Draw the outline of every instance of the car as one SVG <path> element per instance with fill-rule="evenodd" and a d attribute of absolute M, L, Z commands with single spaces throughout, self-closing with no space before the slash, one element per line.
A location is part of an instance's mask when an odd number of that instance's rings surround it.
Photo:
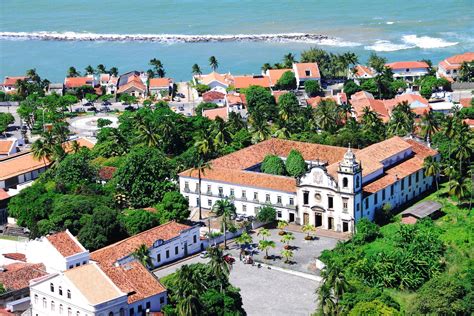
<path fill-rule="evenodd" d="M 102 106 L 104 107 L 101 107 L 100 111 L 103 112 L 110 112 L 110 108 L 106 106 Z"/>
<path fill-rule="evenodd" d="M 208 254 L 208 252 L 206 251 L 202 251 L 199 256 L 201 257 L 199 258 L 207 258 Z"/>
<path fill-rule="evenodd" d="M 124 108 L 124 109 L 128 111 L 135 111 L 135 108 L 133 106 L 129 105 Z"/>
<path fill-rule="evenodd" d="M 180 111 L 184 111 L 184 106 L 179 106 L 178 109 Z"/>
<path fill-rule="evenodd" d="M 92 112 L 97 112 L 97 109 L 93 106 L 89 108 L 88 107 L 87 111 Z"/>
<path fill-rule="evenodd" d="M 89 102 L 88 102 L 84 104 L 83 105 L 83 106 L 88 107 L 93 106 L 93 103 Z"/>
<path fill-rule="evenodd" d="M 112 105 L 112 103 L 108 101 L 105 101 L 103 102 L 102 103 L 103 106 L 108 106 Z"/>
<path fill-rule="evenodd" d="M 85 109 L 81 107 L 77 108 L 74 110 L 76 113 L 81 113 L 85 112 Z"/>
<path fill-rule="evenodd" d="M 235 257 L 234 259 L 231 255 L 227 254 L 223 256 L 224 261 L 228 263 L 229 264 L 233 264 L 235 261 Z"/>

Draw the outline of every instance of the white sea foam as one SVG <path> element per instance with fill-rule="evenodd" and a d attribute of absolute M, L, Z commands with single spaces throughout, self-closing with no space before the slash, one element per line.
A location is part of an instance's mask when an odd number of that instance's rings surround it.
<path fill-rule="evenodd" d="M 297 42 L 319 42 L 323 40 L 331 40 L 328 36 L 310 33 L 290 33 L 268 34 L 238 34 L 232 35 L 228 34 L 216 35 L 196 35 L 174 34 L 106 34 L 90 33 L 68 32 L 0 32 L 0 39 L 7 40 L 39 40 L 62 41 L 124 41 L 128 42 L 132 41 L 149 42 L 174 43 L 179 42 L 191 43 L 196 42 L 223 42 L 246 41 L 255 41 L 288 42 L 286 41 Z"/>
<path fill-rule="evenodd" d="M 401 50 L 414 48 L 429 49 L 438 48 L 442 48 L 457 45 L 459 42 L 453 42 L 445 40 L 441 38 L 437 38 L 433 37 L 425 36 L 418 37 L 417 35 L 404 35 L 401 39 L 402 43 L 394 43 L 390 41 L 386 40 L 377 40 L 374 44 L 363 47 L 367 50 L 371 50 L 383 52 L 388 52 Z"/>
<path fill-rule="evenodd" d="M 395 23 L 396 22 L 391 21 L 387 21 L 386 23 L 387 25 L 391 25 Z"/>
<path fill-rule="evenodd" d="M 353 42 L 349 41 L 345 41 L 338 38 L 327 38 L 325 39 L 320 39 L 317 43 L 317 44 L 327 46 L 346 47 L 354 47 L 362 45 L 361 43 Z"/>

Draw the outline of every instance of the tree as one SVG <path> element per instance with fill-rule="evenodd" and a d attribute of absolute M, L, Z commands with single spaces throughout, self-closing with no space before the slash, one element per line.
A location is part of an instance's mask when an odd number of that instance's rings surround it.
<path fill-rule="evenodd" d="M 107 119 L 99 118 L 97 121 L 97 127 L 99 128 L 103 128 L 103 127 L 111 125 L 113 122 L 111 120 Z"/>
<path fill-rule="evenodd" d="M 279 175 L 285 175 L 286 172 L 285 167 L 283 160 L 279 157 L 275 155 L 267 155 L 264 159 L 262 163 L 260 168 L 262 172 L 270 174 Z"/>
<path fill-rule="evenodd" d="M 290 258 L 294 257 L 292 256 L 294 255 L 292 250 L 287 249 L 283 249 L 281 252 L 282 255 L 285 259 L 285 263 L 289 264 L 290 262 L 291 264 Z M 287 236 L 286 234 L 284 237 Z"/>
<path fill-rule="evenodd" d="M 306 172 L 306 164 L 304 159 L 302 155 L 298 150 L 292 149 L 289 154 L 285 162 L 286 173 L 290 176 L 297 178 L 298 178 L 305 174 Z"/>
<path fill-rule="evenodd" d="M 217 247 L 211 247 L 207 248 L 207 256 L 210 260 L 209 263 L 210 271 L 220 280 L 227 280 L 231 270 L 231 266 L 224 258 L 223 250 L 216 246 Z"/>
<path fill-rule="evenodd" d="M 353 243 L 356 244 L 362 244 L 370 242 L 374 240 L 378 237 L 380 236 L 380 227 L 376 224 L 370 221 L 366 218 L 362 218 L 357 222 L 356 227 L 356 232 L 352 239 Z"/>
<path fill-rule="evenodd" d="M 276 217 L 276 211 L 273 207 L 269 205 L 266 205 L 262 207 L 261 206 L 256 215 L 256 219 L 260 222 L 264 223 L 274 221 Z"/>
<path fill-rule="evenodd" d="M 108 72 L 111 75 L 117 77 L 118 75 L 118 68 L 116 67 L 111 67 Z"/>
<path fill-rule="evenodd" d="M 429 156 L 425 158 L 423 166 L 424 168 L 424 172 L 425 176 L 430 177 L 434 177 L 434 179 L 436 186 L 436 190 L 438 191 L 439 190 L 438 181 L 438 177 L 441 170 L 440 164 L 439 163 L 436 159 L 431 156 Z"/>
<path fill-rule="evenodd" d="M 165 71 L 163 65 L 161 61 L 155 58 L 154 58 L 150 60 L 149 64 L 153 67 L 154 73 L 157 76 L 161 78 L 163 78 L 165 75 Z"/>
<path fill-rule="evenodd" d="M 291 249 L 290 242 L 294 240 L 295 238 L 293 234 L 294 233 L 288 232 L 282 236 L 281 241 L 282 243 L 287 244 L 283 247 L 286 249 Z"/>
<path fill-rule="evenodd" d="M 169 161 L 162 152 L 154 148 L 136 148 L 136 150 L 130 153 L 126 158 L 122 166 L 118 169 L 114 175 L 112 183 L 117 185 L 117 190 L 126 195 L 130 203 L 134 207 L 147 207 L 161 201 L 165 193 L 174 189 L 174 185 L 170 180 L 173 168 Z"/>
<path fill-rule="evenodd" d="M 258 244 L 258 249 L 262 251 L 265 251 L 265 254 L 264 259 L 268 259 L 269 258 L 268 253 L 268 249 L 271 248 L 275 248 L 275 243 L 274 241 L 266 240 L 260 240 Z"/>
<path fill-rule="evenodd" d="M 242 247 L 242 246 L 246 246 L 250 244 L 253 240 L 251 235 L 244 231 L 240 236 L 235 239 L 235 242 Z"/>
<path fill-rule="evenodd" d="M 370 316 L 396 316 L 401 315 L 395 308 L 388 306 L 382 302 L 378 300 L 368 302 L 366 301 L 362 301 L 356 304 L 351 310 L 348 315 L 351 316 L 365 315 Z"/>
<path fill-rule="evenodd" d="M 245 94 L 247 101 L 247 105 L 249 113 L 253 114 L 257 112 L 267 121 L 275 117 L 275 100 L 270 91 L 262 87 L 258 86 L 251 86 L 245 90 Z"/>
<path fill-rule="evenodd" d="M 463 82 L 472 82 L 474 79 L 474 62 L 468 62 L 466 61 L 461 64 L 461 67 L 459 71 L 459 80 Z"/>
<path fill-rule="evenodd" d="M 282 75 L 278 80 L 276 84 L 277 89 L 280 90 L 292 90 L 296 89 L 297 84 L 295 74 L 291 71 L 287 71 L 282 74 Z"/>
<path fill-rule="evenodd" d="M 194 87 L 198 93 L 200 95 L 201 95 L 206 92 L 210 90 L 211 88 L 207 85 L 203 84 L 199 84 L 199 83 L 194 86 Z"/>
<path fill-rule="evenodd" d="M 130 236 L 136 235 L 141 232 L 152 228 L 160 224 L 160 220 L 158 215 L 152 212 L 140 209 L 135 210 L 128 210 L 122 213 L 119 218 L 122 225 Z"/>
<path fill-rule="evenodd" d="M 7 292 L 7 290 L 3 284 L 3 283 L 0 282 L 0 295 L 1 295 Z"/>
<path fill-rule="evenodd" d="M 212 70 L 215 71 L 216 71 L 219 65 L 217 60 L 215 56 L 211 56 L 209 59 L 209 64 Z"/>
<path fill-rule="evenodd" d="M 318 107 L 314 111 L 314 116 L 315 120 L 318 125 L 322 130 L 330 132 L 335 130 L 341 119 L 338 115 L 338 108 L 336 103 L 332 100 L 324 100 L 319 103 Z"/>
<path fill-rule="evenodd" d="M 314 80 L 309 80 L 304 83 L 304 87 L 305 91 L 309 98 L 310 97 L 314 97 L 322 94 L 322 90 L 318 81 Z"/>
<path fill-rule="evenodd" d="M 43 160 L 45 167 L 53 155 L 53 150 L 50 145 L 46 143 L 40 139 L 38 139 L 32 144 L 32 148 L 31 149 L 33 154 L 33 158 L 37 160 Z"/>
<path fill-rule="evenodd" d="M 458 200 L 458 205 L 460 205 L 463 198 L 467 196 L 470 192 L 470 188 L 471 182 L 469 178 L 456 178 L 458 179 L 454 179 L 449 182 L 449 193 L 451 196 L 455 196 Z"/>
<path fill-rule="evenodd" d="M 346 94 L 348 99 L 355 93 L 359 91 L 361 91 L 361 87 L 358 85 L 352 80 L 349 80 L 344 83 L 343 90 Z"/>
<path fill-rule="evenodd" d="M 430 111 L 428 111 L 422 118 L 422 129 L 423 135 L 425 140 L 429 140 L 433 137 L 431 136 L 440 130 L 440 124 L 438 120 L 434 114 Z"/>
<path fill-rule="evenodd" d="M 56 167 L 55 172 L 55 181 L 66 186 L 75 186 L 85 184 L 91 184 L 95 183 L 98 179 L 98 168 L 91 164 L 91 158 L 89 152 L 85 151 L 67 155 Z"/>
<path fill-rule="evenodd" d="M 192 69 L 192 74 L 196 76 L 201 75 L 202 75 L 202 72 L 198 64 L 193 64 Z"/>
<path fill-rule="evenodd" d="M 11 113 L 0 113 L 0 134 L 4 134 L 6 131 L 9 125 L 14 123 L 16 121 Z"/>
<path fill-rule="evenodd" d="M 107 73 L 106 67 L 102 64 L 98 64 L 100 65 L 97 65 L 96 69 L 98 74 L 102 74 Z"/>
<path fill-rule="evenodd" d="M 286 232 L 284 230 L 289 224 L 288 222 L 283 220 L 279 220 L 277 226 L 278 229 L 280 229 L 279 235 L 283 236 Z"/>
<path fill-rule="evenodd" d="M 72 66 L 70 67 L 69 68 L 67 72 L 67 77 L 76 77 L 80 76 L 80 74 L 76 69 L 76 68 Z"/>
<path fill-rule="evenodd" d="M 156 205 L 157 212 L 157 216 L 161 224 L 168 222 L 173 220 L 181 223 L 186 221 L 190 215 L 189 205 L 189 201 L 180 193 L 175 191 L 166 192 L 161 202 Z"/>
<path fill-rule="evenodd" d="M 255 112 L 249 116 L 249 122 L 251 126 L 251 130 L 253 134 L 252 138 L 252 142 L 257 143 L 257 142 L 265 140 L 269 138 L 271 133 L 268 122 L 264 116 L 258 112 Z"/>
<path fill-rule="evenodd" d="M 145 267 L 148 269 L 152 267 L 153 264 L 152 261 L 148 247 L 144 244 L 141 244 L 132 254 L 133 257 Z"/>
<path fill-rule="evenodd" d="M 323 281 L 322 284 L 318 290 L 320 306 L 321 311 L 326 315 L 339 315 L 341 307 L 339 303 L 343 295 L 348 289 L 349 285 L 344 275 L 339 267 L 335 265 L 329 267 L 327 266 L 322 272 Z"/>
<path fill-rule="evenodd" d="M 306 240 L 311 240 L 312 238 L 313 237 L 309 235 L 313 232 L 316 231 L 316 227 L 308 223 L 302 227 L 302 231 L 308 234 L 305 237 Z"/>
<path fill-rule="evenodd" d="M 392 135 L 405 136 L 412 133 L 413 130 L 415 114 L 411 110 L 411 109 L 407 101 L 403 101 L 402 103 L 397 104 L 393 110 L 392 109 L 392 114 L 390 120 L 388 124 L 388 133 Z"/>
<path fill-rule="evenodd" d="M 289 54 L 285 54 L 283 58 L 283 66 L 287 68 L 291 68 L 296 61 L 295 56 L 295 55 L 291 53 L 287 53 Z"/>
<path fill-rule="evenodd" d="M 264 72 L 264 73 L 268 70 L 272 69 L 272 66 L 268 63 L 264 63 L 261 68 L 262 72 Z"/>
<path fill-rule="evenodd" d="M 218 216 L 222 217 L 222 222 L 224 237 L 224 248 L 227 249 L 227 240 L 226 236 L 228 225 L 231 224 L 231 220 L 235 215 L 236 217 L 236 208 L 234 204 L 230 201 L 227 199 L 223 199 L 216 201 L 214 205 L 213 206 L 212 211 Z"/>
<path fill-rule="evenodd" d="M 387 63 L 387 59 L 379 56 L 375 53 L 371 53 L 368 60 L 368 66 L 374 69 L 375 69 L 375 71 L 379 73 L 383 71 L 384 68 L 386 63 Z"/>
<path fill-rule="evenodd" d="M 90 93 L 86 93 L 85 96 L 85 98 L 88 102 L 93 103 L 97 100 L 98 96 L 95 94 Z"/>

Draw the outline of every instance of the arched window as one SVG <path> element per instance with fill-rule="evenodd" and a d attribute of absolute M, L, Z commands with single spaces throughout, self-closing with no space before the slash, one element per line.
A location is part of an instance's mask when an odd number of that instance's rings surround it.
<path fill-rule="evenodd" d="M 114 316 L 114 313 L 113 312 L 109 312 L 109 316 Z"/>
<path fill-rule="evenodd" d="M 34 303 L 37 304 L 38 304 L 38 296 L 39 295 L 35 294 L 34 299 Z"/>
<path fill-rule="evenodd" d="M 359 176 L 357 176 L 355 177 L 356 183 L 356 187 L 357 189 L 360 185 L 360 180 Z"/>
<path fill-rule="evenodd" d="M 347 177 L 344 177 L 343 180 L 343 188 L 347 188 L 348 186 L 348 181 Z"/>
<path fill-rule="evenodd" d="M 50 283 L 50 291 L 53 292 L 54 292 L 54 284 L 52 283 Z"/>
<path fill-rule="evenodd" d="M 121 308 L 119 314 L 121 316 L 125 316 L 125 312 L 124 308 Z"/>
<path fill-rule="evenodd" d="M 68 308 L 68 314 L 66 315 L 71 316 L 72 316 L 72 309 L 70 308 Z"/>
<path fill-rule="evenodd" d="M 43 308 L 46 309 L 47 307 L 47 302 L 46 298 L 43 298 Z"/>
<path fill-rule="evenodd" d="M 80 312 L 78 310 L 76 313 L 76 316 L 80 316 Z"/>
<path fill-rule="evenodd" d="M 61 303 L 59 306 L 59 314 L 62 315 L 63 311 L 63 306 Z"/>
<path fill-rule="evenodd" d="M 71 296 L 71 292 L 68 288 L 67 293 L 67 298 L 69 298 L 70 300 Z"/>
<path fill-rule="evenodd" d="M 55 311 L 55 302 L 53 301 L 51 301 L 51 311 Z"/>
<path fill-rule="evenodd" d="M 64 293 L 62 292 L 62 288 L 60 285 L 58 289 L 59 295 L 63 296 L 61 295 Z"/>

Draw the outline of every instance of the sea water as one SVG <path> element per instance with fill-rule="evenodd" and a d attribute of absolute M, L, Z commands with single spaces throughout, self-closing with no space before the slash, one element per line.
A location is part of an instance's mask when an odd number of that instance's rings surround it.
<path fill-rule="evenodd" d="M 30 68 L 36 68 L 41 76 L 56 82 L 62 81 L 70 65 L 82 70 L 88 65 L 104 64 L 108 67 L 117 66 L 121 72 L 132 70 L 147 70 L 149 59 L 158 58 L 164 65 L 167 75 L 179 80 L 190 80 L 191 66 L 197 62 L 204 72 L 209 71 L 208 58 L 213 54 L 219 61 L 219 71 L 240 74 L 260 73 L 261 64 L 279 62 L 284 54 L 291 52 L 298 57 L 300 52 L 311 47 L 319 47 L 335 53 L 351 51 L 358 55 L 363 63 L 372 51 L 387 58 L 391 61 L 430 59 L 436 63 L 450 55 L 474 50 L 474 0 L 443 1 L 399 0 L 287 0 L 225 0 L 215 1 L 193 0 L 92 1 L 50 0 L 0 0 L 0 77 L 20 75 Z M 285 38 L 280 35 L 296 34 L 323 35 L 322 39 L 313 37 Z M 191 38 L 199 39 L 190 42 L 182 39 Z M 156 40 L 144 40 L 144 35 L 149 37 Z"/>

